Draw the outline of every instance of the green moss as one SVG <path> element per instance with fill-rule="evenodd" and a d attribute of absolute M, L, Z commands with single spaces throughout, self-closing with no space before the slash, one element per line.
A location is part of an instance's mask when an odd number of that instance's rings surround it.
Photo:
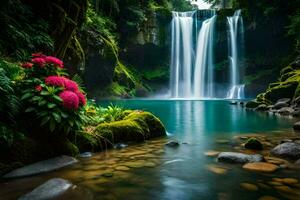
<path fill-rule="evenodd" d="M 123 142 L 141 142 L 148 139 L 152 138 L 166 135 L 165 129 L 163 125 L 159 119 L 152 114 L 148 112 L 139 111 L 135 111 L 125 110 L 124 113 L 124 117 L 122 120 L 108 123 L 102 123 L 97 126 L 91 133 L 87 133 L 83 134 L 77 138 L 77 144 L 81 150 L 100 150 L 111 147 L 113 144 Z"/>
<path fill-rule="evenodd" d="M 294 81 L 295 82 L 288 81 L 290 82 L 284 82 L 279 85 L 276 86 L 268 89 L 265 94 L 264 96 L 265 98 L 266 99 L 274 103 L 279 99 L 282 98 L 293 98 L 295 94 L 296 89 L 298 86 L 298 82 Z"/>
<path fill-rule="evenodd" d="M 284 68 L 280 71 L 280 74 L 281 76 L 285 74 L 293 71 L 294 69 L 290 66 L 288 66 Z"/>

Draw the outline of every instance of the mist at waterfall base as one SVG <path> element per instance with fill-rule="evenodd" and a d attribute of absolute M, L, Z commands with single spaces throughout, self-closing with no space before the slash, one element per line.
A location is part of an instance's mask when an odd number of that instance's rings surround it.
<path fill-rule="evenodd" d="M 171 98 L 180 99 L 208 99 L 215 98 L 244 99 L 243 71 L 241 69 L 243 58 L 243 42 L 244 38 L 243 21 L 240 10 L 236 11 L 233 16 L 227 18 L 228 30 L 228 58 L 230 67 L 228 82 L 218 83 L 215 79 L 214 46 L 215 28 L 217 16 L 215 10 L 207 9 L 209 10 L 199 10 L 187 12 L 173 12 L 173 17 L 171 25 L 171 47 L 170 80 L 170 94 Z"/>

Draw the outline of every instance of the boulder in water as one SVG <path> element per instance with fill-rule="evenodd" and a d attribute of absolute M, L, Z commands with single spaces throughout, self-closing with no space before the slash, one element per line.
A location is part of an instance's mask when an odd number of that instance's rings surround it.
<path fill-rule="evenodd" d="M 255 162 L 251 163 L 248 163 L 244 165 L 243 164 L 243 169 L 247 169 L 246 170 L 259 172 L 270 173 L 276 171 L 278 168 L 278 166 L 270 163 L 262 162 Z"/>
<path fill-rule="evenodd" d="M 244 146 L 246 147 L 244 148 L 256 150 L 261 150 L 263 149 L 263 145 L 262 144 L 258 139 L 254 138 L 249 138 L 251 139 L 248 139 Z"/>
<path fill-rule="evenodd" d="M 59 178 L 53 178 L 55 179 L 51 179 L 39 186 L 32 191 L 19 198 L 19 200 L 43 200 L 54 199 L 58 198 L 62 195 L 69 189 L 74 185 L 70 182 L 66 180 Z"/>
<path fill-rule="evenodd" d="M 50 159 L 42 161 L 14 170 L 11 172 L 3 176 L 3 178 L 17 178 L 22 177 L 35 175 L 52 171 L 75 163 L 79 161 L 78 160 L 72 157 L 66 156 L 59 156 L 61 157 L 57 157 Z"/>
<path fill-rule="evenodd" d="M 278 156 L 287 157 L 293 159 L 299 159 L 300 157 L 300 144 L 293 142 L 287 142 L 276 146 L 276 147 L 271 150 L 271 153 Z"/>
<path fill-rule="evenodd" d="M 178 147 L 179 146 L 179 142 L 177 141 L 170 141 L 166 143 L 165 146 L 170 147 Z"/>
<path fill-rule="evenodd" d="M 223 152 L 218 155 L 218 161 L 220 162 L 237 163 L 241 163 L 256 162 L 260 162 L 264 160 L 263 156 L 258 154 L 250 155 L 241 153 L 231 152 Z"/>

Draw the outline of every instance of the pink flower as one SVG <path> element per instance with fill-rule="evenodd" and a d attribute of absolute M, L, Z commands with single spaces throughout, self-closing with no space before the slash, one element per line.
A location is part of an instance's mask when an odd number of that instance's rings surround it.
<path fill-rule="evenodd" d="M 45 57 L 45 62 L 49 64 L 53 64 L 58 67 L 61 68 L 63 68 L 63 62 L 59 59 L 55 57 L 50 56 L 46 56 L 48 57 Z"/>
<path fill-rule="evenodd" d="M 42 91 L 42 87 L 43 86 L 39 85 L 35 87 L 35 90 L 38 92 Z"/>
<path fill-rule="evenodd" d="M 43 67 L 46 63 L 44 58 L 38 57 L 37 58 L 33 58 L 31 61 L 31 62 L 40 66 L 41 67 Z"/>
<path fill-rule="evenodd" d="M 78 90 L 74 93 L 78 96 L 80 105 L 84 105 L 82 106 L 86 105 L 86 97 L 83 93 Z"/>
<path fill-rule="evenodd" d="M 78 85 L 76 82 L 69 79 L 65 78 L 65 89 L 69 91 L 75 92 L 79 90 Z"/>
<path fill-rule="evenodd" d="M 65 87 L 66 78 L 65 77 L 57 76 L 50 76 L 45 79 L 45 83 L 48 85 L 53 86 Z"/>
<path fill-rule="evenodd" d="M 32 68 L 33 64 L 28 62 L 26 63 L 24 63 L 20 66 L 23 68 L 28 68 L 26 69 Z"/>
<path fill-rule="evenodd" d="M 60 93 L 59 96 L 63 101 L 63 106 L 67 109 L 71 110 L 75 110 L 78 109 L 79 103 L 79 99 L 78 97 L 74 92 L 70 91 L 64 91 Z"/>
<path fill-rule="evenodd" d="M 33 52 L 32 57 L 37 58 L 46 58 L 46 55 L 45 55 L 41 53 L 34 53 Z"/>

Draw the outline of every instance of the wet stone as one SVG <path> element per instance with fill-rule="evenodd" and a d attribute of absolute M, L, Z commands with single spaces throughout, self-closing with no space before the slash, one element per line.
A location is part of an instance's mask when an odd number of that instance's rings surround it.
<path fill-rule="evenodd" d="M 130 170 L 130 168 L 125 166 L 117 166 L 115 169 L 119 171 L 126 171 Z"/>
<path fill-rule="evenodd" d="M 241 183 L 240 186 L 244 189 L 248 191 L 257 191 L 258 189 L 258 188 L 255 184 L 247 183 Z"/>
<path fill-rule="evenodd" d="M 288 193 L 294 193 L 294 190 L 288 186 L 275 186 L 274 188 L 279 191 L 281 192 Z"/>
<path fill-rule="evenodd" d="M 228 170 L 227 168 L 219 167 L 221 166 L 212 165 L 208 165 L 207 168 L 208 170 L 216 174 L 223 175 L 221 174 L 226 174 Z"/>
<path fill-rule="evenodd" d="M 59 156 L 61 157 L 57 157 L 50 159 L 42 161 L 14 170 L 11 172 L 3 176 L 5 178 L 16 178 L 20 177 L 29 176 L 35 175 L 48 172 L 62 168 L 75 163 L 79 161 L 78 160 L 72 157 L 66 156 Z"/>
<path fill-rule="evenodd" d="M 177 141 L 170 141 L 166 143 L 165 146 L 170 147 L 178 147 L 179 146 L 179 142 Z"/>
<path fill-rule="evenodd" d="M 106 178 L 113 177 L 114 174 L 112 173 L 105 173 L 101 175 L 104 177 L 108 177 Z"/>
<path fill-rule="evenodd" d="M 218 155 L 218 161 L 220 162 L 237 163 L 242 163 L 255 162 L 259 162 L 263 160 L 263 156 L 258 154 L 252 155 L 245 154 L 241 153 L 231 152 L 223 152 Z"/>
<path fill-rule="evenodd" d="M 74 185 L 70 182 L 66 180 L 59 178 L 55 178 L 47 181 L 41 185 L 36 188 L 32 191 L 25 195 L 19 198 L 19 200 L 38 200 L 55 199 L 59 197 L 64 194 L 67 190 L 73 186 Z"/>
<path fill-rule="evenodd" d="M 262 162 L 255 162 L 253 163 L 248 163 L 243 166 L 243 170 L 244 169 L 251 171 L 260 172 L 270 173 L 276 171 L 278 168 L 278 166 L 270 163 Z"/>
<path fill-rule="evenodd" d="M 208 151 L 203 154 L 209 157 L 214 157 L 218 156 L 220 152 L 216 151 Z"/>
<path fill-rule="evenodd" d="M 271 196 L 263 196 L 258 199 L 259 200 L 280 200 L 278 198 Z"/>

